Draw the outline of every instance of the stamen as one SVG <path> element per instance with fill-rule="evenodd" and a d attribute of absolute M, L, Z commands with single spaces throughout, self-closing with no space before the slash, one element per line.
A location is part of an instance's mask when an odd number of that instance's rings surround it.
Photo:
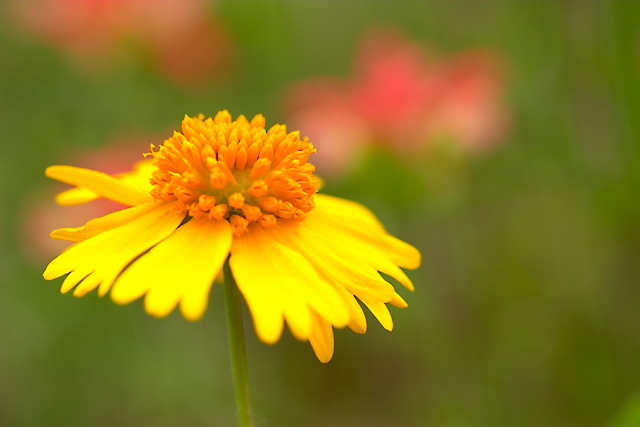
<path fill-rule="evenodd" d="M 229 221 L 231 225 L 233 233 L 236 235 L 240 235 L 244 233 L 247 229 L 249 222 L 248 220 L 240 216 L 236 215 L 232 215 Z"/>
<path fill-rule="evenodd" d="M 242 194 L 243 193 L 236 192 L 229 197 L 228 202 L 229 200 L 229 205 L 237 209 L 241 209 L 243 207 L 245 198 Z"/>
<path fill-rule="evenodd" d="M 267 132 L 264 117 L 258 114 L 249 121 L 241 115 L 234 122 L 227 110 L 218 112 L 214 118 L 184 116 L 181 132 L 176 132 L 155 151 L 153 143 L 145 157 L 152 156 L 156 167 L 150 180 L 153 187 L 150 195 L 159 200 L 175 201 L 174 208 L 195 218 L 227 219 L 235 234 L 239 235 L 246 231 L 250 222 L 255 222 L 263 227 L 275 226 L 278 217 L 301 221 L 314 206 L 313 197 L 318 187 L 318 180 L 313 174 L 315 168 L 307 162 L 309 155 L 316 151 L 307 138 L 301 139 L 298 131 L 288 133 L 285 125 L 274 125 Z"/>

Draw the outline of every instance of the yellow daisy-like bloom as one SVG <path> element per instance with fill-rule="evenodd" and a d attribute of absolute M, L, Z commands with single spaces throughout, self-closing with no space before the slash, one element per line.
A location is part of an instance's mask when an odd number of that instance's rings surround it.
<path fill-rule="evenodd" d="M 285 320 L 294 336 L 300 340 L 309 340 L 320 362 L 328 362 L 333 354 L 333 328 L 350 327 L 354 332 L 365 333 L 367 325 L 359 300 L 369 309 L 387 330 L 394 326 L 385 302 L 402 308 L 408 305 L 378 273 L 386 273 L 413 291 L 413 284 L 399 267 L 414 269 L 420 265 L 420 254 L 415 248 L 389 235 L 371 212 L 357 203 L 316 193 L 319 181 L 308 158 L 316 149 L 297 132 L 287 133 L 285 125 L 275 125 L 266 131 L 264 116 L 258 115 L 249 122 L 243 115 L 233 121 L 228 111 L 221 111 L 214 118 L 184 117 L 182 128 L 157 149 L 152 144 L 150 153 L 131 172 L 114 177 L 96 171 L 68 166 L 50 166 L 45 175 L 76 187 L 58 195 L 58 204 L 78 204 L 102 197 L 131 207 L 90 221 L 82 227 L 59 229 L 52 232 L 51 237 L 75 243 L 50 263 L 43 275 L 47 281 L 68 274 L 62 285 L 62 294 L 72 290 L 78 298 L 97 288 L 100 297 L 109 292 L 114 303 L 127 304 L 145 295 L 144 308 L 152 316 L 165 317 L 178 305 L 186 320 L 199 320 L 206 310 L 210 288 L 228 257 L 232 273 L 251 313 L 257 335 L 264 343 L 273 344 L 280 338 Z"/>

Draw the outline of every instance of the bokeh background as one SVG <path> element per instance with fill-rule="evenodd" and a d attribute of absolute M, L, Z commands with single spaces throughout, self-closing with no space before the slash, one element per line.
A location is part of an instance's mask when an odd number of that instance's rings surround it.
<path fill-rule="evenodd" d="M 366 203 L 391 232 L 416 246 L 423 254 L 423 267 L 410 273 L 417 291 L 400 291 L 410 307 L 392 310 L 396 328 L 388 333 L 369 315 L 366 335 L 336 330 L 336 353 L 329 365 L 318 363 L 308 344 L 295 341 L 287 331 L 275 347 L 258 342 L 245 315 L 251 392 L 257 426 L 640 426 L 640 3 L 597 1 L 494 2 L 409 1 L 241 2 L 82 0 L 3 0 L 0 9 L 0 426 L 230 426 L 236 423 L 222 289 L 215 285 L 204 320 L 190 324 L 177 313 L 160 321 L 145 314 L 139 301 L 123 308 L 93 293 L 81 299 L 58 293 L 61 279 L 46 283 L 40 275 L 59 247 L 46 236 L 56 226 L 76 226 L 115 207 L 99 201 L 84 207 L 57 208 L 52 198 L 61 188 L 44 178 L 44 169 L 51 164 L 74 164 L 116 173 L 126 171 L 154 141 L 156 145 L 178 128 L 184 114 L 214 115 L 220 108 L 248 116 L 263 112 L 268 124 L 289 123 L 318 144 L 318 170 L 324 172 L 325 192 Z"/>

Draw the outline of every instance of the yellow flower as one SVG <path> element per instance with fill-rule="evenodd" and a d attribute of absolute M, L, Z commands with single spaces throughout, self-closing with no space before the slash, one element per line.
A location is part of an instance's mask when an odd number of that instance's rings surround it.
<path fill-rule="evenodd" d="M 251 313 L 257 335 L 265 343 L 272 344 L 279 340 L 285 320 L 296 339 L 309 340 L 320 362 L 328 362 L 333 354 L 333 329 L 347 326 L 357 333 L 365 333 L 367 325 L 359 300 L 369 309 L 386 329 L 391 330 L 393 325 L 386 303 L 402 308 L 408 305 L 378 273 L 386 273 L 413 291 L 413 284 L 399 267 L 414 269 L 420 265 L 420 254 L 415 248 L 389 235 L 371 212 L 357 203 L 316 193 L 319 182 L 307 157 L 316 151 L 307 138 L 301 139 L 298 131 L 287 133 L 285 125 L 275 125 L 266 131 L 264 117 L 259 114 L 249 122 L 243 115 L 234 121 L 226 110 L 212 118 L 186 116 L 182 123 L 182 132 L 177 132 L 156 150 L 144 155 L 152 158 L 139 163 L 132 172 L 114 177 L 95 171 L 68 166 L 50 166 L 46 172 L 47 176 L 77 187 L 59 195 L 56 200 L 63 204 L 83 203 L 102 196 L 130 207 L 90 221 L 82 227 L 59 229 L 52 232 L 51 237 L 75 243 L 50 263 L 43 275 L 47 281 L 68 274 L 61 287 L 63 294 L 74 288 L 73 295 L 80 297 L 97 288 L 100 297 L 109 292 L 113 302 L 127 304 L 145 295 L 144 305 L 147 313 L 159 317 L 168 316 L 178 304 L 185 319 L 199 320 L 206 310 L 210 288 L 228 257 L 231 270 Z"/>

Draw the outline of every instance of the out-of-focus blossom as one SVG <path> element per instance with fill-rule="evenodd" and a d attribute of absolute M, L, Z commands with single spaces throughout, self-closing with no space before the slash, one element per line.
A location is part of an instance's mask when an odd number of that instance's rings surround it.
<path fill-rule="evenodd" d="M 350 89 L 345 82 L 334 80 L 312 80 L 296 87 L 292 93 L 288 107 L 294 128 L 301 129 L 323 148 L 314 155 L 323 173 L 330 175 L 336 173 L 345 168 L 351 163 L 354 154 L 364 148 L 373 137 L 370 127 L 365 117 L 358 113 L 352 104 L 352 100 L 348 93 Z"/>
<path fill-rule="evenodd" d="M 331 157 L 352 159 L 369 144 L 383 145 L 395 150 L 415 154 L 441 140 L 453 141 L 458 151 L 472 152 L 483 151 L 498 143 L 506 130 L 507 116 L 501 101 L 503 89 L 503 75 L 499 59 L 492 52 L 478 50 L 440 58 L 430 56 L 417 45 L 395 32 L 386 30 L 374 32 L 365 37 L 357 53 L 352 76 L 347 79 L 312 79 L 295 85 L 288 93 L 285 106 L 289 121 L 295 128 L 303 129 L 320 149 L 316 161 L 322 173 L 333 174 L 348 165 L 344 162 L 336 165 Z"/>
<path fill-rule="evenodd" d="M 189 82 L 199 80 L 221 71 L 223 66 L 228 63 L 232 52 L 230 38 L 222 28 L 210 19 L 207 2 L 203 0 L 12 0 L 8 3 L 15 22 L 26 31 L 35 35 L 70 53 L 88 65 L 103 64 L 114 57 L 119 48 L 130 47 L 141 50 L 162 73 L 179 82 Z"/>
<path fill-rule="evenodd" d="M 69 187 L 63 184 L 58 184 L 46 189 L 42 189 L 39 194 L 32 194 L 24 203 L 21 232 L 24 245 L 23 249 L 29 257 L 39 263 L 56 255 L 69 244 L 63 241 L 53 239 L 49 237 L 50 230 L 70 225 L 81 226 L 91 219 L 109 214 L 123 208 L 120 204 L 104 198 L 97 198 L 87 190 L 75 188 L 60 194 L 66 198 L 65 205 L 61 205 L 53 201 L 51 196 Z M 157 138 L 146 137 L 133 139 L 129 138 L 116 140 L 99 149 L 88 150 L 79 153 L 72 161 L 74 165 L 82 167 L 101 170 L 110 175 L 118 176 L 125 180 L 129 178 L 133 165 L 138 165 L 138 170 L 145 168 L 149 162 L 144 160 L 142 153 L 147 151 L 151 141 L 157 142 Z M 89 203 L 82 202 L 88 200 L 94 200 Z"/>

